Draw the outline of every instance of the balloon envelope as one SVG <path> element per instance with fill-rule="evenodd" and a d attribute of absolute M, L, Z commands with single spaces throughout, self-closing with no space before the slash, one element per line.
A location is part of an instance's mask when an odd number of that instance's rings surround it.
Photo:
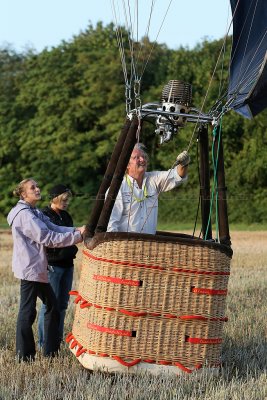
<path fill-rule="evenodd" d="M 229 99 L 232 99 L 231 108 L 246 117 L 250 118 L 256 115 L 267 107 L 267 0 L 230 0 L 233 17 L 233 42 L 230 69 L 230 79 L 228 93 Z"/>

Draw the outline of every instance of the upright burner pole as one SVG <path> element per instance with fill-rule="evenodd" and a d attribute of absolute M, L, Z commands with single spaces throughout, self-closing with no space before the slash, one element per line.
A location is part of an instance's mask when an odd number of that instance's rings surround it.
<path fill-rule="evenodd" d="M 94 236 L 95 229 L 97 225 L 99 217 L 103 208 L 105 200 L 105 194 L 111 183 L 114 173 L 119 157 L 122 152 L 122 149 L 128 133 L 131 123 L 130 119 L 126 118 L 125 122 L 115 146 L 109 162 L 103 179 L 98 191 L 92 212 L 91 213 L 89 220 L 86 226 L 85 241 L 90 238 Z"/>
<path fill-rule="evenodd" d="M 110 186 L 102 211 L 99 218 L 97 226 L 95 232 L 97 233 L 106 231 L 112 210 L 119 190 L 132 152 L 137 139 L 137 132 L 139 127 L 139 123 L 138 118 L 134 116 L 120 155 L 116 167 Z"/>
<path fill-rule="evenodd" d="M 225 184 L 224 156 L 223 150 L 222 131 L 215 136 L 214 148 L 215 154 L 218 154 L 217 175 L 217 181 L 218 203 L 218 207 L 219 229 L 219 233 L 220 243 L 224 244 L 231 247 L 231 242 L 229 230 L 228 216 L 227 207 L 227 195 L 226 197 L 227 188 Z"/>

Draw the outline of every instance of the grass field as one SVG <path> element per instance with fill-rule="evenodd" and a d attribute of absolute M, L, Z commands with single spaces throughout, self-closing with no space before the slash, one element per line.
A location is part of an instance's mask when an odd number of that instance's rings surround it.
<path fill-rule="evenodd" d="M 15 329 L 19 298 L 19 281 L 13 277 L 11 270 L 12 242 L 11 236 L 7 230 L 1 230 L 0 235 L 0 352 L 0 400 L 33 399 L 69 400 L 152 399 L 183 399 L 258 400 L 267 399 L 267 325 L 266 321 L 267 309 L 267 231 L 247 232 L 233 232 L 231 236 L 234 253 L 229 288 L 227 313 L 229 320 L 225 325 L 223 352 L 222 357 L 223 365 L 217 376 L 212 376 L 204 371 L 202 375 L 165 376 L 159 377 L 146 375 L 134 376 L 123 374 L 108 375 L 102 372 L 85 370 L 65 345 L 61 348 L 60 356 L 52 360 L 45 359 L 39 353 L 35 362 L 30 364 L 18 363 L 15 357 Z M 74 306 L 71 302 L 68 311 L 66 325 L 66 334 L 71 331 Z M 76 263 L 76 270 L 73 288 L 78 289 L 79 268 L 81 260 L 80 251 Z"/>

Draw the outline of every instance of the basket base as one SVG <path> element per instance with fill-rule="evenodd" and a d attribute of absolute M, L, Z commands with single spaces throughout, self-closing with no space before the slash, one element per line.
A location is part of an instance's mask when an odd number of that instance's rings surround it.
<path fill-rule="evenodd" d="M 188 375 L 184 371 L 175 366 L 170 366 L 141 362 L 133 366 L 129 367 L 123 365 L 117 361 L 113 359 L 106 357 L 100 357 L 84 353 L 77 357 L 76 354 L 79 347 L 77 346 L 71 348 L 71 341 L 69 344 L 71 352 L 75 355 L 84 368 L 91 370 L 100 370 L 104 372 L 111 373 L 125 373 L 129 374 L 150 373 L 154 375 L 170 374 L 171 375 Z M 219 368 L 212 367 L 204 367 L 206 368 L 197 369 L 192 371 L 194 375 L 198 375 L 199 376 L 204 374 L 206 375 L 219 376 Z"/>

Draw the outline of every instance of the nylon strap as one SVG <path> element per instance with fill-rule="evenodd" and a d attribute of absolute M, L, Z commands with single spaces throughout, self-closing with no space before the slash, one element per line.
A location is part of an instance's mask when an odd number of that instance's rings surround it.
<path fill-rule="evenodd" d="M 141 199 L 135 196 L 133 192 L 133 186 L 131 181 L 128 175 L 126 175 L 126 181 L 128 185 L 131 190 L 132 195 L 137 202 L 141 202 L 145 200 L 148 196 L 146 185 L 145 184 L 144 191 L 144 197 Z"/>

